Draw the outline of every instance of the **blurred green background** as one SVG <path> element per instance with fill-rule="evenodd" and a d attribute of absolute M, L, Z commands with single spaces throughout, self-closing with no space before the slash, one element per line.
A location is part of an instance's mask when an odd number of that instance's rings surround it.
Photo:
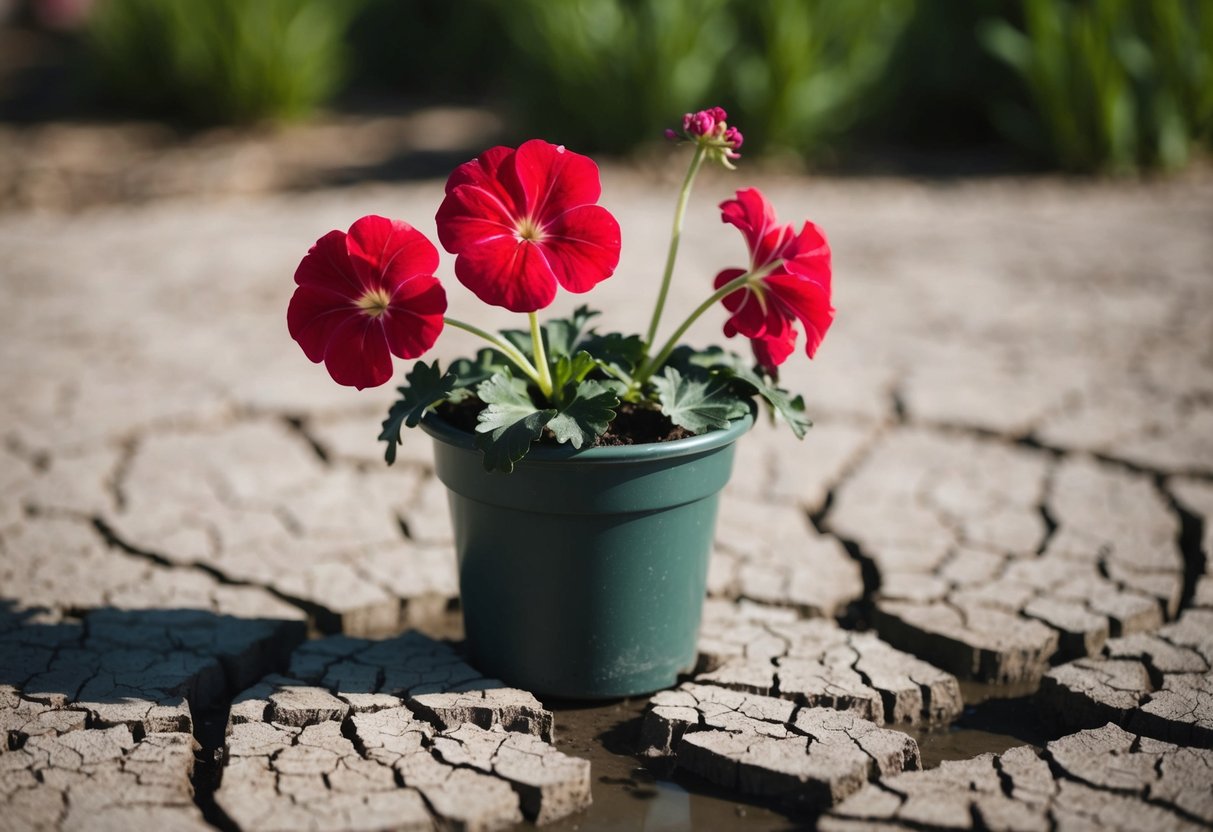
<path fill-rule="evenodd" d="M 324 110 L 374 107 L 386 102 L 475 104 L 501 111 L 514 139 L 537 135 L 589 152 L 632 153 L 654 142 L 681 112 L 721 103 L 747 136 L 746 153 L 820 165 L 846 160 L 860 149 L 957 154 L 988 147 L 1026 164 L 1082 172 L 1123 173 L 1146 169 L 1176 169 L 1209 148 L 1213 127 L 1213 2 L 1206 0 L 687 0 L 39 0 L 9 1 L 8 16 L 21 24 L 56 31 L 68 54 L 67 84 L 79 106 L 191 125 L 241 124 L 306 119 Z"/>

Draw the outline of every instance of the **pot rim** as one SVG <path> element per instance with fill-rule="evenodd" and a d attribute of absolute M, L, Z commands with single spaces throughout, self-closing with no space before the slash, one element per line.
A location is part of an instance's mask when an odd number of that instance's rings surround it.
<path fill-rule="evenodd" d="M 609 464 L 616 463 L 632 463 L 675 458 L 697 454 L 727 446 L 749 431 L 756 421 L 752 412 L 733 421 L 728 428 L 709 431 L 705 433 L 670 441 L 628 445 L 594 447 L 577 450 L 568 445 L 533 445 L 520 464 L 543 463 L 557 463 L 569 461 Z M 420 425 L 423 430 L 437 441 L 473 452 L 481 453 L 475 443 L 473 434 L 454 427 L 430 410 L 424 416 Z"/>

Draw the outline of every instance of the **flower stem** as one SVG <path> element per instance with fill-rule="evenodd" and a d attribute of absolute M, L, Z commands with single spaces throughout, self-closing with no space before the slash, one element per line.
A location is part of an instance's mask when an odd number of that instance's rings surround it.
<path fill-rule="evenodd" d="M 533 353 L 535 357 L 538 371 L 536 382 L 544 396 L 551 400 L 553 393 L 553 386 L 550 372 L 537 315 L 535 312 L 528 313 L 532 339 Z"/>
<path fill-rule="evenodd" d="M 541 384 L 540 379 L 540 374 L 523 353 L 503 338 L 473 325 L 448 317 L 444 317 L 445 324 L 466 331 L 487 341 L 503 354 L 520 370 L 529 378 L 537 384 Z"/>
<path fill-rule="evenodd" d="M 675 331 L 656 355 L 644 363 L 634 376 L 635 384 L 640 387 L 660 368 L 677 346 L 680 338 L 700 316 L 728 295 L 744 287 L 754 275 L 750 272 L 746 272 L 723 286 L 702 302 Z"/>
<path fill-rule="evenodd" d="M 703 145 L 698 145 L 695 151 L 680 192 L 676 208 L 672 233 L 662 280 L 661 286 L 645 341 L 646 350 L 654 343 L 668 293 L 677 256 L 687 205 L 694 180 L 707 152 Z"/>

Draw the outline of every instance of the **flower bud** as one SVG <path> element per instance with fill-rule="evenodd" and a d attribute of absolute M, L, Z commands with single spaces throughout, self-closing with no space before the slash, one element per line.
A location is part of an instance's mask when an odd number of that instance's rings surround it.
<path fill-rule="evenodd" d="M 717 161 L 727 168 L 734 169 L 731 160 L 739 158 L 738 150 L 742 145 L 743 137 L 740 131 L 726 123 L 727 113 L 722 107 L 714 107 L 691 113 L 687 113 L 683 116 L 681 137 L 700 146 L 709 160 Z M 680 137 L 676 130 L 666 129 L 665 138 L 677 141 Z"/>
<path fill-rule="evenodd" d="M 706 111 L 701 111 L 691 114 L 687 114 L 684 118 L 684 128 L 689 135 L 697 138 L 709 135 L 713 132 L 716 127 L 716 120 L 710 112 Z"/>

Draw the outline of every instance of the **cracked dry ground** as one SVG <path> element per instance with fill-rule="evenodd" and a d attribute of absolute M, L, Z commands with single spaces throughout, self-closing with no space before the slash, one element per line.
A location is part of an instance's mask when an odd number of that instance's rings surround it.
<path fill-rule="evenodd" d="M 1213 183 L 1199 177 L 1151 186 L 1007 181 L 929 186 L 898 181 L 761 182 L 785 217 L 811 215 L 832 235 L 839 320 L 816 361 L 788 364 L 786 384 L 804 391 L 818 424 L 802 445 L 762 425 L 743 441 L 722 508 L 698 666 L 681 686 L 643 701 L 578 710 L 484 678 L 462 660 L 450 626 L 457 588 L 445 503 L 423 436 L 409 436 L 395 469 L 384 469 L 373 435 L 392 392 L 339 390 L 287 339 L 283 318 L 295 262 L 318 235 L 370 211 L 404 217 L 428 232 L 441 182 L 218 203 L 181 201 L 62 217 L 0 217 L 4 368 L 0 386 L 0 827 L 7 829 L 172 829 L 631 828 L 647 821 L 668 828 L 1083 828 L 1191 828 L 1213 823 L 1213 581 L 1206 577 L 1213 529 Z M 624 263 L 592 299 L 620 329 L 640 329 L 670 210 L 667 193 L 632 172 L 607 169 L 603 189 L 625 232 Z M 718 232 L 712 207 L 735 182 L 709 178 L 692 213 L 672 304 L 696 302 L 717 270 L 743 256 L 741 240 Z M 478 309 L 451 278 L 452 315 L 496 327 L 510 318 Z M 473 345 L 448 332 L 440 351 L 449 358 Z M 706 343 L 720 318 L 696 331 Z"/>

